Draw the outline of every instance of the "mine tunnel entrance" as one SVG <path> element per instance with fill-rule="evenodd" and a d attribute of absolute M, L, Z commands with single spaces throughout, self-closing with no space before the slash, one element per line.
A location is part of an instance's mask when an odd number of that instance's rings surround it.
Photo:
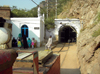
<path fill-rule="evenodd" d="M 72 42 L 76 42 L 77 35 L 76 30 L 74 27 L 70 26 L 61 26 L 59 32 L 59 42 L 70 42 L 68 41 Z"/>

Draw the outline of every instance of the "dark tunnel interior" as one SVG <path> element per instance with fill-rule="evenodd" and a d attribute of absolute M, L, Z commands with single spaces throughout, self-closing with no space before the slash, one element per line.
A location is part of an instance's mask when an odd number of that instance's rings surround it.
<path fill-rule="evenodd" d="M 76 42 L 77 35 L 76 30 L 75 28 L 71 26 L 72 27 L 68 26 L 62 26 L 59 31 L 59 42 Z"/>

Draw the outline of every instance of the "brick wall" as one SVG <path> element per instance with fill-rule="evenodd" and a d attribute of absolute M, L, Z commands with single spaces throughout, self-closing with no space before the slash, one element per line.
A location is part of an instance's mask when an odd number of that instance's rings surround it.
<path fill-rule="evenodd" d="M 10 19 L 10 7 L 0 7 L 0 17 L 3 17 L 5 19 Z"/>

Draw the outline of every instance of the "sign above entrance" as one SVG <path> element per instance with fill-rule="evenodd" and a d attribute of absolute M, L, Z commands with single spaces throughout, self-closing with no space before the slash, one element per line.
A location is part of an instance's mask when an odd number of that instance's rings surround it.
<path fill-rule="evenodd" d="M 38 30 L 40 28 L 38 27 L 34 27 L 34 29 Z"/>

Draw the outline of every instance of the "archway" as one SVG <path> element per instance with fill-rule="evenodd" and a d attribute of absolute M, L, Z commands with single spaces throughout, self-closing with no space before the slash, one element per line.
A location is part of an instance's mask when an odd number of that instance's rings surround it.
<path fill-rule="evenodd" d="M 21 28 L 21 29 L 22 38 L 25 34 L 27 38 L 28 36 L 28 26 L 27 25 L 23 25 Z"/>
<path fill-rule="evenodd" d="M 59 30 L 59 42 L 68 42 L 70 39 L 70 42 L 76 42 L 77 35 L 76 30 L 74 27 L 70 26 L 61 26 Z"/>

